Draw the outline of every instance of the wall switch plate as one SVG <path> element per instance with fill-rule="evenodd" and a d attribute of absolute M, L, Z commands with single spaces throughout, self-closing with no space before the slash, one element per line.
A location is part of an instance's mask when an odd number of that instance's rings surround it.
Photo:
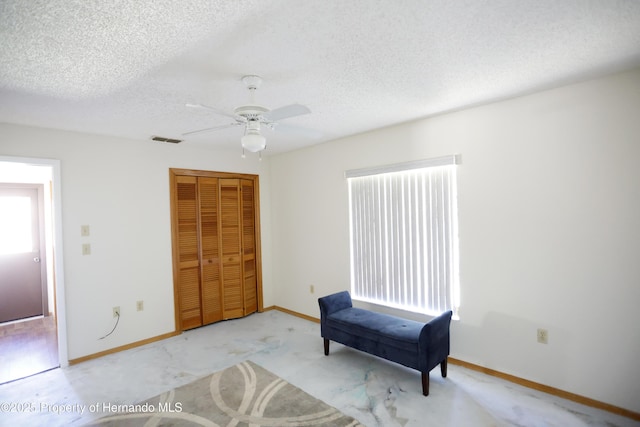
<path fill-rule="evenodd" d="M 310 285 L 310 293 L 313 294 L 315 292 L 314 285 Z"/>
<path fill-rule="evenodd" d="M 91 245 L 88 243 L 84 243 L 86 244 L 82 244 L 82 255 L 90 255 L 91 253 Z"/>
<path fill-rule="evenodd" d="M 90 235 L 90 229 L 89 225 L 82 225 L 81 228 L 81 236 L 86 237 Z"/>
<path fill-rule="evenodd" d="M 140 300 L 136 302 L 136 307 L 137 311 L 143 311 L 144 309 L 144 302 L 141 300 Z"/>

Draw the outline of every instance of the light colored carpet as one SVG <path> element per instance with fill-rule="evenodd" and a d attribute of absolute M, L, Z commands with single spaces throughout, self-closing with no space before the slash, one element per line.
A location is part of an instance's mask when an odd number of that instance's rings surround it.
<path fill-rule="evenodd" d="M 88 425 L 103 426 L 299 426 L 362 426 L 359 422 L 287 382 L 253 362 L 246 361 L 138 404 L 126 405 L 114 405 L 102 409 L 115 414 L 106 416 Z"/>

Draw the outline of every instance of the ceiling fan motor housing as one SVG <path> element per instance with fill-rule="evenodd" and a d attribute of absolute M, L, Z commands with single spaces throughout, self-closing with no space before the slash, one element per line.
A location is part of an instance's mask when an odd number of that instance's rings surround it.
<path fill-rule="evenodd" d="M 270 111 L 269 109 L 258 105 L 246 105 L 238 107 L 234 110 L 234 114 L 244 118 L 248 121 L 263 121 L 265 120 L 263 116 L 266 113 Z"/>

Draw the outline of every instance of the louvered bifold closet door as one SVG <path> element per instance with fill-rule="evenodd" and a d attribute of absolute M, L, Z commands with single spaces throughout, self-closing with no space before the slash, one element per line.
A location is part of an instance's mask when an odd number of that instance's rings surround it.
<path fill-rule="evenodd" d="M 222 253 L 221 258 L 223 290 L 223 318 L 228 319 L 242 317 L 244 310 L 242 280 L 241 245 L 241 192 L 239 179 L 219 179 L 220 184 L 219 188 L 220 194 L 221 248 Z"/>
<path fill-rule="evenodd" d="M 189 329 L 202 325 L 201 307 L 199 254 L 198 235 L 198 215 L 197 182 L 196 177 L 178 176 L 176 180 L 176 190 L 177 230 L 178 284 L 180 299 L 179 303 L 180 311 L 178 315 L 183 329 Z"/>
<path fill-rule="evenodd" d="M 243 179 L 241 182 L 242 204 L 242 248 L 244 307 L 244 314 L 246 315 L 258 311 L 257 290 L 256 255 L 255 220 L 254 186 L 252 180 Z"/>
<path fill-rule="evenodd" d="M 222 320 L 222 297 L 221 290 L 219 238 L 218 178 L 199 177 L 198 181 L 199 209 L 200 214 L 201 282 L 202 320 L 204 325 Z"/>

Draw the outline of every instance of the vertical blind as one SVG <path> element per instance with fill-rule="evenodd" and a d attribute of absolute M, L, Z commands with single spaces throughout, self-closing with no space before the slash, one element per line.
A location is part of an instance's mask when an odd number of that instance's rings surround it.
<path fill-rule="evenodd" d="M 437 314 L 447 310 L 453 310 L 456 316 L 459 305 L 458 244 L 456 188 L 456 173 L 457 155 L 374 168 L 346 171 L 350 204 L 351 262 L 351 290 L 354 298 L 385 305 L 428 314 Z"/>

